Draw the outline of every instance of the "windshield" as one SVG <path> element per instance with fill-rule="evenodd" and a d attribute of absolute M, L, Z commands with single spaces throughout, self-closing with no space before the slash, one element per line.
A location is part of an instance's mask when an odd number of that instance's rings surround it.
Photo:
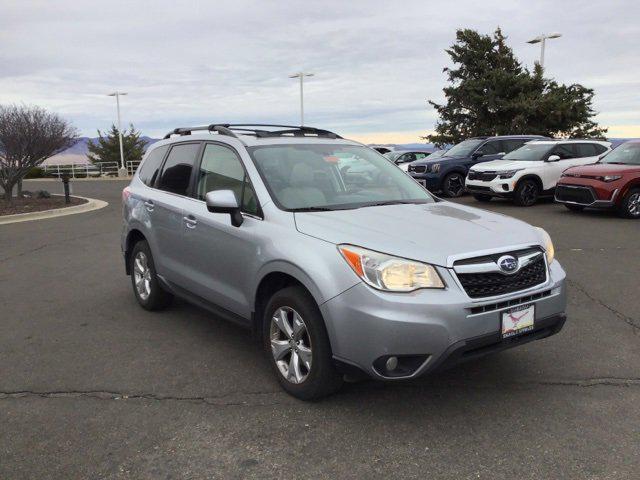
<path fill-rule="evenodd" d="M 471 155 L 476 148 L 482 144 L 486 140 L 480 139 L 469 139 L 457 144 L 447 151 L 444 156 L 450 157 L 457 156 L 467 156 Z"/>
<path fill-rule="evenodd" d="M 556 146 L 552 144 L 543 144 L 529 143 L 509 153 L 502 157 L 502 160 L 523 161 L 541 161 L 546 160 L 548 153 Z"/>
<path fill-rule="evenodd" d="M 431 195 L 385 157 L 367 147 L 335 144 L 316 145 L 306 144 L 290 144 L 248 148 L 250 153 L 272 197 L 280 208 L 294 211 L 333 210 L 402 203 L 430 203 L 435 201 Z"/>
<path fill-rule="evenodd" d="M 600 163 L 607 164 L 623 164 L 640 165 L 640 143 L 634 142 L 629 142 L 619 146 L 603 157 Z"/>

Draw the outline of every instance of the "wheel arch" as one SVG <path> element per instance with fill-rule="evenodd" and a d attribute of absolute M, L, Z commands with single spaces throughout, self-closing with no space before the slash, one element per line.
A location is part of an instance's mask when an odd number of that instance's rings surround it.
<path fill-rule="evenodd" d="M 542 180 L 538 175 L 530 173 L 525 175 L 518 179 L 515 186 L 514 187 L 514 191 L 516 190 L 521 183 L 522 182 L 526 180 L 534 180 L 540 189 L 540 191 L 541 195 L 544 190 L 544 185 Z"/>
<path fill-rule="evenodd" d="M 133 248 L 136 243 L 142 240 L 147 240 L 144 234 L 138 228 L 133 228 L 128 232 L 125 243 L 124 258 L 125 256 L 125 270 L 127 275 L 131 274 L 130 262 L 130 258 L 131 252 Z"/>

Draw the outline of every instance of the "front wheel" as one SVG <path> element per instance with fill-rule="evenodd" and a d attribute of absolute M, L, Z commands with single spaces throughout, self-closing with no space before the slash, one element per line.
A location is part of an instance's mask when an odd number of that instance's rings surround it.
<path fill-rule="evenodd" d="M 519 182 L 514 192 L 514 204 L 521 206 L 530 206 L 534 205 L 537 201 L 540 193 L 540 189 L 537 182 L 531 179 L 526 179 Z"/>
<path fill-rule="evenodd" d="M 334 393 L 342 384 L 342 377 L 337 371 L 333 362 L 330 344 L 321 314 L 313 298 L 302 287 L 288 287 L 274 294 L 265 310 L 263 337 L 265 351 L 281 386 L 291 395 L 303 400 L 314 400 Z"/>
<path fill-rule="evenodd" d="M 445 176 L 442 186 L 442 190 L 443 196 L 452 198 L 456 198 L 461 196 L 464 192 L 465 188 L 465 178 L 462 174 L 457 172 L 453 172 Z"/>
<path fill-rule="evenodd" d="M 626 194 L 621 203 L 618 209 L 619 215 L 625 218 L 638 219 L 640 218 L 640 189 L 636 188 L 631 190 Z"/>

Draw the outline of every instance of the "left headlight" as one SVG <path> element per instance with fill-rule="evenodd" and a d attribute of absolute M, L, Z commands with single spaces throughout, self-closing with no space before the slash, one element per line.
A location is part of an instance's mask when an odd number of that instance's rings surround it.
<path fill-rule="evenodd" d="M 555 256 L 555 252 L 553 243 L 548 233 L 543 229 L 539 227 L 535 227 L 540 233 L 542 237 L 546 256 L 547 258 L 547 263 L 550 265 L 554 260 Z"/>
<path fill-rule="evenodd" d="M 438 163 L 436 163 L 431 166 L 431 172 L 436 173 L 438 173 L 440 169 L 440 164 Z"/>
<path fill-rule="evenodd" d="M 501 172 L 499 174 L 499 178 L 502 179 L 506 179 L 511 178 L 519 171 L 523 169 L 516 169 L 514 170 L 507 171 Z"/>
<path fill-rule="evenodd" d="M 443 289 L 445 286 L 436 269 L 431 265 L 385 254 L 350 245 L 339 245 L 338 249 L 342 256 L 357 275 L 366 283 L 376 289 L 393 292 L 409 292 L 419 289 L 427 288 L 432 289 Z"/>

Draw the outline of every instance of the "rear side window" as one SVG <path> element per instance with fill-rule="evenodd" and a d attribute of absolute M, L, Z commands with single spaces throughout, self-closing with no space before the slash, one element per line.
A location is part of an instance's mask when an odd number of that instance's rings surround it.
<path fill-rule="evenodd" d="M 597 154 L 597 155 L 601 155 L 603 153 L 607 151 L 607 149 L 605 146 L 598 144 L 592 144 L 596 150 Z"/>
<path fill-rule="evenodd" d="M 206 144 L 198 175 L 196 198 L 204 200 L 207 192 L 218 190 L 232 190 L 243 212 L 259 215 L 258 203 L 252 187 L 239 158 L 234 151 L 224 146 L 213 144 Z"/>
<path fill-rule="evenodd" d="M 583 143 L 576 145 L 577 153 L 579 157 L 589 157 L 598 155 L 598 151 L 595 144 Z"/>
<path fill-rule="evenodd" d="M 171 149 L 163 167 L 158 187 L 160 189 L 172 193 L 183 195 L 187 194 L 194 163 L 200 147 L 200 143 L 190 143 L 188 144 L 182 144 L 174 145 Z"/>
<path fill-rule="evenodd" d="M 140 170 L 139 175 L 140 180 L 147 186 L 153 186 L 157 178 L 161 163 L 168 149 L 168 146 L 163 146 L 154 149 L 151 151 L 143 163 Z"/>
<path fill-rule="evenodd" d="M 524 139 L 510 139 L 508 140 L 504 140 L 502 141 L 503 145 L 503 152 L 508 153 L 517 149 L 523 146 L 528 140 Z"/>

